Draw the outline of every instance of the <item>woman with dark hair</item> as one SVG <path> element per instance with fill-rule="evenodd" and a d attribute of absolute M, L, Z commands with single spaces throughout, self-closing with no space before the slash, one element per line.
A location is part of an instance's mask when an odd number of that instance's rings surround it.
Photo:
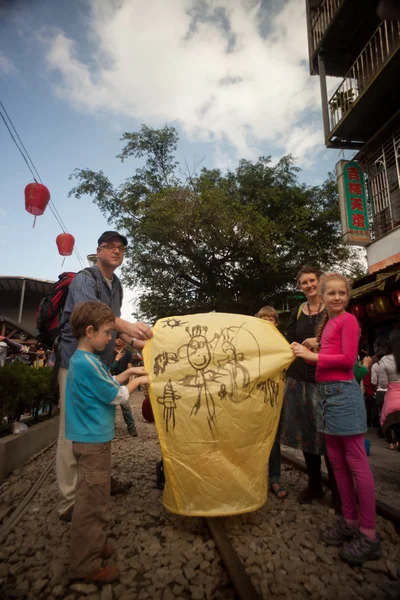
<path fill-rule="evenodd" d="M 297 500 L 301 503 L 310 503 L 315 499 L 322 498 L 323 494 L 321 475 L 321 455 L 325 457 L 332 493 L 332 503 L 339 509 L 340 501 L 332 468 L 328 460 L 324 434 L 318 433 L 316 429 L 318 405 L 318 386 L 315 378 L 316 366 L 307 362 L 301 358 L 296 358 L 287 371 L 286 382 L 281 420 L 280 443 L 303 451 L 309 481 L 307 487 L 299 493 Z M 325 307 L 321 299 L 319 291 L 319 283 L 323 272 L 314 266 L 304 266 L 297 275 L 297 286 L 306 297 L 306 301 L 293 309 L 286 334 L 286 338 L 289 343 L 298 342 L 312 350 L 316 344 L 316 333 L 321 316 L 325 313 Z"/>
<path fill-rule="evenodd" d="M 383 432 L 387 438 L 391 438 L 394 448 L 400 449 L 400 330 L 393 330 L 389 336 L 389 353 L 379 361 L 379 386 L 387 388 L 381 413 L 380 422 Z"/>

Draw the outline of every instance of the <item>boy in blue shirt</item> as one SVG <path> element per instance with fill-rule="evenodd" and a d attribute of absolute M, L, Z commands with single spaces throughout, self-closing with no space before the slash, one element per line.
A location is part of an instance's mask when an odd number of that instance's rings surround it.
<path fill-rule="evenodd" d="M 109 558 L 114 550 L 113 545 L 107 541 L 105 527 L 108 522 L 108 512 L 110 497 L 111 445 L 115 430 L 115 417 L 116 405 L 128 402 L 130 394 L 139 386 L 149 384 L 144 367 L 130 368 L 113 378 L 109 370 L 96 354 L 102 351 L 111 339 L 115 324 L 115 315 L 107 305 L 99 302 L 84 302 L 76 305 L 71 315 L 70 324 L 74 335 L 78 340 L 78 348 L 71 358 L 66 385 L 66 408 L 65 437 L 73 442 L 73 450 L 78 466 L 78 480 L 75 504 L 71 526 L 70 578 L 99 583 L 107 583 L 116 579 L 119 574 L 117 568 L 109 565 L 103 567 L 102 559 Z M 138 375 L 126 385 L 121 385 L 133 375 Z"/>

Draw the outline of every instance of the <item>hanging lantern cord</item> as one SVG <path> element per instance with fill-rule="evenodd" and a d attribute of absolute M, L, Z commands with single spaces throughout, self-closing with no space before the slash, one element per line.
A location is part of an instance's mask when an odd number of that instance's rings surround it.
<path fill-rule="evenodd" d="M 43 184 L 43 182 L 32 160 L 19 135 L 12 121 L 3 104 L 0 99 L 0 115 L 11 137 L 22 156 L 28 168 L 32 175 L 35 182 L 38 183 L 36 176 L 39 180 L 39 182 Z M 50 198 L 49 205 L 50 209 L 57 221 L 63 232 L 66 233 L 67 229 L 57 209 Z M 84 262 L 80 254 L 76 248 L 74 248 L 74 252 L 82 267 L 85 268 Z M 4 115 L 5 114 L 11 126 L 12 131 Z M 36 218 L 35 216 L 33 227 L 35 226 Z M 15 137 L 16 136 L 19 141 L 20 145 L 18 143 Z M 12 134 L 14 130 L 15 136 Z"/>

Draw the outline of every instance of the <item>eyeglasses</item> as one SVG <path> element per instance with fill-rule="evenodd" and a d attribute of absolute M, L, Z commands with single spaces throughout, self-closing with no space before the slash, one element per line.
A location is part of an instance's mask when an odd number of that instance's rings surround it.
<path fill-rule="evenodd" d="M 124 252 L 125 248 L 126 247 L 122 245 L 108 244 L 102 244 L 100 247 L 100 248 L 109 250 L 110 251 L 118 250 L 120 252 Z"/>

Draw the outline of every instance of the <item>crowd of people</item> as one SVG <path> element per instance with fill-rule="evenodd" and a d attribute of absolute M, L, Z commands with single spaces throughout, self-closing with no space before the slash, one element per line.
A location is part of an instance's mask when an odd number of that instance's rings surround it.
<path fill-rule="evenodd" d="M 380 538 L 376 530 L 375 495 L 374 481 L 367 457 L 364 440 L 367 427 L 378 415 L 383 435 L 387 436 L 389 447 L 398 448 L 400 438 L 400 332 L 396 329 L 390 334 L 388 342 L 376 339 L 375 356 L 359 359 L 360 324 L 347 310 L 351 288 L 346 278 L 337 273 L 324 275 L 319 269 L 305 266 L 298 272 L 297 283 L 306 300 L 292 310 L 286 334 L 294 359 L 286 374 L 283 404 L 278 431 L 269 460 L 269 487 L 278 499 L 284 500 L 288 494 L 281 479 L 280 444 L 303 451 L 309 483 L 297 496 L 298 503 L 311 503 L 323 497 L 321 470 L 322 456 L 326 463 L 336 516 L 333 525 L 320 532 L 320 540 L 328 545 L 338 546 L 341 559 L 357 566 L 381 556 Z M 122 287 L 114 272 L 122 263 L 127 242 L 123 234 L 107 231 L 99 238 L 94 278 L 83 271 L 77 274 L 70 285 L 60 325 L 59 357 L 60 423 L 56 464 L 59 499 L 58 515 L 61 520 L 71 522 L 70 578 L 98 583 L 110 582 L 118 577 L 118 568 L 102 562 L 113 554 L 114 548 L 106 533 L 110 495 L 125 492 L 131 484 L 111 477 L 111 442 L 114 437 L 116 406 L 120 404 L 129 435 L 136 436 L 137 432 L 129 401 L 131 391 L 150 384 L 139 355 L 134 357 L 125 344 L 140 352 L 152 335 L 151 329 L 144 323 L 130 323 L 121 319 Z M 279 315 L 273 307 L 265 306 L 255 315 L 278 327 Z"/>

